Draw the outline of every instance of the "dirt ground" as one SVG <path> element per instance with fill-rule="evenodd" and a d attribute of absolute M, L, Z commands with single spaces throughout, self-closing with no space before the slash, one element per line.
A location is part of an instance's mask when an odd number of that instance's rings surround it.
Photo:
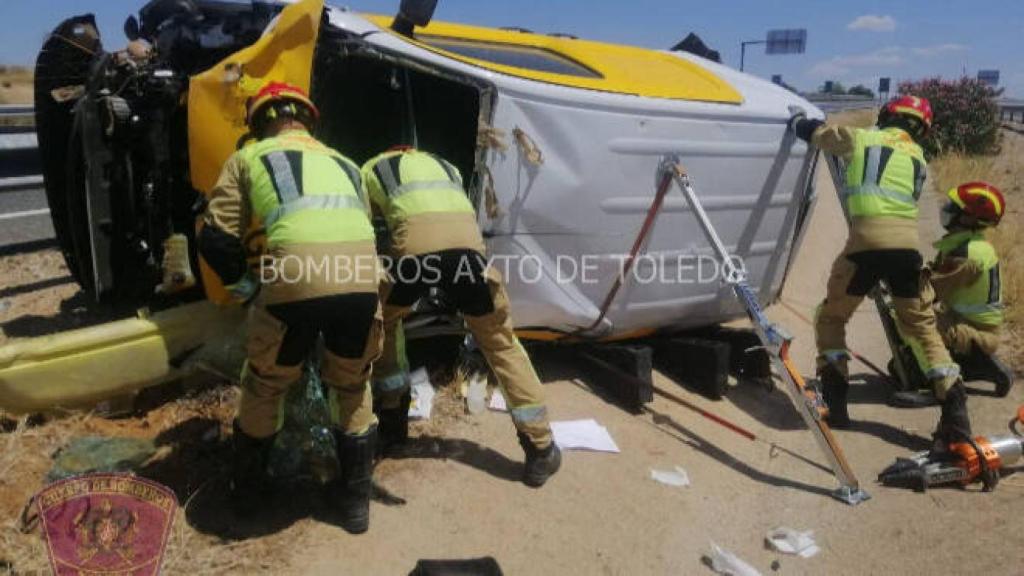
<path fill-rule="evenodd" d="M 876 486 L 873 477 L 896 457 L 926 448 L 938 409 L 898 410 L 885 406 L 886 385 L 860 364 L 851 364 L 856 383 L 851 392 L 853 429 L 836 435 L 872 500 L 853 508 L 827 496 L 836 485 L 830 474 L 804 461 L 769 449 L 771 442 L 819 462 L 825 462 L 785 394 L 748 383 L 737 383 L 723 401 L 711 401 L 657 373 L 654 385 L 750 429 L 765 441 L 752 443 L 658 395 L 642 417 L 625 412 L 592 388 L 567 356 L 549 349 L 535 354 L 554 420 L 593 418 L 608 428 L 622 453 L 566 452 L 562 471 L 540 490 L 531 490 L 517 481 L 522 454 L 507 414 L 460 415 L 448 405 L 439 421 L 415 426 L 415 451 L 410 458 L 383 461 L 375 478 L 385 490 L 408 501 L 404 506 L 373 505 L 370 533 L 357 537 L 309 516 L 319 503 L 299 488 L 283 504 L 295 514 L 280 516 L 280 503 L 268 503 L 278 523 L 267 536 L 236 542 L 217 536 L 217 495 L 227 452 L 223 436 L 234 393 L 222 389 L 204 392 L 137 417 L 113 421 L 81 416 L 39 426 L 18 428 L 0 436 L 0 567 L 26 572 L 46 566 L 36 536 L 16 533 L 16 518 L 29 495 L 39 488 L 50 454 L 72 435 L 88 431 L 161 438 L 173 453 L 143 472 L 171 484 L 187 504 L 189 524 L 180 521 L 168 554 L 166 573 L 407 574 L 419 559 L 494 556 L 507 574 L 710 574 L 702 562 L 713 542 L 737 554 L 765 574 L 1021 574 L 1024 570 L 1024 532 L 1020 528 L 1024 474 L 1009 475 L 994 494 L 983 494 L 977 489 L 934 489 L 924 494 Z M 827 271 L 847 235 L 831 182 L 823 169 L 818 179 L 819 203 L 783 298 L 768 314 L 796 336 L 794 357 L 805 375 L 813 372 L 813 335 L 807 319 L 822 296 Z M 1005 400 L 977 393 L 968 402 L 977 433 L 1003 433 L 1016 407 L 1024 402 L 1024 387 L 1017 386 Z M 851 347 L 882 367 L 890 357 L 877 317 L 867 303 L 855 316 L 848 332 Z M 813 531 L 822 551 L 810 560 L 781 555 L 765 548 L 765 532 L 778 525 Z M 686 468 L 693 485 L 674 489 L 651 480 L 650 470 Z M 923 241 L 938 235 L 936 197 L 922 197 Z M 0 313 L 0 323 L 24 313 L 19 300 Z"/>

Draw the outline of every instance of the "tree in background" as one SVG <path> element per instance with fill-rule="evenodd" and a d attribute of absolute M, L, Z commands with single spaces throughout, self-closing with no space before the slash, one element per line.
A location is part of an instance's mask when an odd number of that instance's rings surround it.
<path fill-rule="evenodd" d="M 930 78 L 912 82 L 904 82 L 899 85 L 899 93 L 915 95 L 929 99 L 934 113 L 934 124 L 924 146 L 928 154 L 933 157 L 943 153 L 954 152 L 978 155 L 998 152 L 1000 137 L 999 112 L 996 99 L 1002 93 L 973 78 L 962 78 L 958 80 L 944 80 L 940 78 Z"/>
<path fill-rule="evenodd" d="M 846 94 L 874 98 L 875 94 L 871 89 L 861 84 L 859 84 L 850 88 Z"/>

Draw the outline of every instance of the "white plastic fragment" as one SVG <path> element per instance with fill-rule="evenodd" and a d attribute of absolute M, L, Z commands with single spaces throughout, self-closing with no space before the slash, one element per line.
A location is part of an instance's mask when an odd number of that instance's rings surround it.
<path fill-rule="evenodd" d="M 690 486 L 690 480 L 685 469 L 679 466 L 675 466 L 673 470 L 661 470 L 651 469 L 651 478 L 658 482 L 669 486 L 680 487 L 686 487 Z"/>
<path fill-rule="evenodd" d="M 712 550 L 710 555 L 711 569 L 718 574 L 726 576 L 762 576 L 760 572 L 744 561 L 729 551 L 721 548 L 713 542 L 710 542 Z"/>
<path fill-rule="evenodd" d="M 495 389 L 492 394 L 488 406 L 490 410 L 500 412 L 508 412 L 507 403 L 504 396 L 500 390 Z"/>
<path fill-rule="evenodd" d="M 773 548 L 781 553 L 798 555 L 804 558 L 809 558 L 815 556 L 820 550 L 813 537 L 813 531 L 799 531 L 783 526 L 772 528 L 766 535 L 766 539 Z"/>
<path fill-rule="evenodd" d="M 478 414 L 483 412 L 486 408 L 487 381 L 486 377 L 478 374 L 471 379 L 468 385 L 466 397 L 467 409 L 472 414 Z"/>
<path fill-rule="evenodd" d="M 435 393 L 427 372 L 425 368 L 420 368 L 410 374 L 411 392 L 412 400 L 409 410 L 409 417 L 412 419 L 419 419 L 426 420 L 430 418 L 432 407 L 432 403 Z"/>

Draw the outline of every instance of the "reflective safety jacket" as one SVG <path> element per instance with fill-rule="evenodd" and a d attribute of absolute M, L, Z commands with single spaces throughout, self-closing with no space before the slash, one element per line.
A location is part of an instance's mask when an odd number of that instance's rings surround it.
<path fill-rule="evenodd" d="M 999 259 L 995 250 L 980 231 L 962 231 L 949 234 L 935 244 L 938 254 L 933 270 L 931 281 L 939 300 L 949 309 L 970 322 L 985 327 L 993 327 L 1001 325 L 1003 321 Z"/>
<path fill-rule="evenodd" d="M 322 274 L 322 262 L 340 257 L 373 257 L 375 253 L 373 228 L 370 222 L 368 205 L 363 199 L 360 173 L 355 164 L 302 130 L 294 130 L 247 145 L 228 159 L 212 192 L 199 239 L 199 248 L 204 259 L 230 290 L 265 253 L 281 260 L 291 255 L 290 264 L 306 268 L 290 271 L 289 278 L 302 277 L 303 282 L 291 282 L 292 288 L 278 290 L 281 301 L 365 289 L 352 284 L 373 285 L 373 278 L 363 282 L 337 281 Z M 256 272 L 266 286 L 269 278 L 281 277 L 268 269 Z M 316 266 L 304 266 L 312 261 Z"/>
<path fill-rule="evenodd" d="M 392 239 L 392 253 L 399 255 L 416 255 L 439 251 L 463 248 L 483 251 L 483 243 L 477 223 L 475 210 L 464 189 L 462 178 L 457 168 L 442 158 L 430 153 L 411 149 L 382 153 L 362 166 L 362 174 L 366 195 L 373 206 L 386 220 Z"/>
<path fill-rule="evenodd" d="M 850 215 L 855 218 L 888 216 L 915 220 L 918 215 L 917 201 L 923 189 L 926 177 L 926 163 L 922 148 L 904 131 L 896 127 L 880 130 L 855 130 L 852 154 L 847 168 L 845 198 Z"/>
<path fill-rule="evenodd" d="M 292 131 L 277 137 L 263 140 L 245 147 L 238 153 L 247 170 L 249 181 L 249 200 L 256 218 L 266 230 L 268 247 L 306 243 L 325 243 L 372 240 L 374 236 L 368 217 L 368 208 L 362 197 L 361 179 L 358 168 L 354 163 L 302 131 Z"/>

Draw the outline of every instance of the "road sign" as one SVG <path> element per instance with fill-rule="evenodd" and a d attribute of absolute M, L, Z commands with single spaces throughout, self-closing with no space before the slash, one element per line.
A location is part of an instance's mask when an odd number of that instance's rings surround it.
<path fill-rule="evenodd" d="M 878 91 L 880 94 L 883 93 L 889 94 L 890 90 L 891 78 L 887 77 L 883 77 L 879 79 Z"/>
<path fill-rule="evenodd" d="M 800 54 L 805 52 L 807 33 L 806 29 L 784 29 L 782 30 L 772 30 L 767 33 L 766 54 Z"/>
<path fill-rule="evenodd" d="M 776 74 L 771 76 L 771 82 L 777 85 L 782 85 L 782 75 L 778 74 Z"/>
<path fill-rule="evenodd" d="M 824 93 L 828 94 L 833 92 L 834 86 L 834 82 L 832 81 L 825 81 L 824 86 Z"/>
<path fill-rule="evenodd" d="M 1000 70 L 979 70 L 977 74 L 977 79 L 981 82 L 992 87 L 996 87 L 999 85 L 1000 77 Z"/>

